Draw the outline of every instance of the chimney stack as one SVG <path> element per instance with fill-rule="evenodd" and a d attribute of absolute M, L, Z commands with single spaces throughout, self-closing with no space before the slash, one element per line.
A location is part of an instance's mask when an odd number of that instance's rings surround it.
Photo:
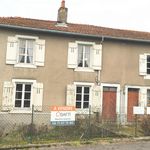
<path fill-rule="evenodd" d="M 58 11 L 57 23 L 60 24 L 66 24 L 67 22 L 67 16 L 68 8 L 65 8 L 65 0 L 62 0 L 61 5 L 61 6 Z"/>

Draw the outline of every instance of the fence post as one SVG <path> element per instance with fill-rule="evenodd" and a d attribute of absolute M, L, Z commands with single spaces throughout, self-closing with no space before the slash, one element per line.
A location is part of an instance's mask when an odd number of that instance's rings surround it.
<path fill-rule="evenodd" d="M 31 120 L 31 128 L 30 126 L 31 130 L 30 142 L 32 145 L 33 137 L 33 124 L 34 112 L 34 105 L 32 105 L 32 109 Z"/>
<path fill-rule="evenodd" d="M 137 137 L 137 131 L 138 121 L 138 117 L 136 113 L 135 116 L 135 137 Z"/>
<path fill-rule="evenodd" d="M 31 120 L 31 124 L 33 124 L 33 117 L 34 109 L 34 105 L 32 105 L 32 113 Z"/>
<path fill-rule="evenodd" d="M 89 107 L 89 118 L 88 131 L 88 138 L 91 138 L 91 104 Z"/>

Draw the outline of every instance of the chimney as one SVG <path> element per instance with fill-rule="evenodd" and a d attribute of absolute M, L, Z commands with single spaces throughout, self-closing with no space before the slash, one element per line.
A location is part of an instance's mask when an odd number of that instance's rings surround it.
<path fill-rule="evenodd" d="M 67 16 L 68 8 L 65 8 L 65 0 L 62 0 L 61 5 L 61 6 L 58 11 L 57 23 L 60 24 L 64 24 L 64 26 L 67 22 Z"/>

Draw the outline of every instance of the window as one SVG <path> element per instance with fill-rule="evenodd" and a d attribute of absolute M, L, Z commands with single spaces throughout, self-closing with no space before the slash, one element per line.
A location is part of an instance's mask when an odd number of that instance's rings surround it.
<path fill-rule="evenodd" d="M 45 40 L 42 40 L 37 37 L 31 36 L 29 36 L 17 35 L 13 37 L 8 37 L 7 47 L 6 60 L 6 64 L 10 64 L 15 66 L 16 67 L 20 67 L 35 68 L 38 66 L 44 66 L 45 56 Z"/>
<path fill-rule="evenodd" d="M 68 52 L 68 68 L 76 69 L 74 70 L 77 71 L 91 71 L 93 72 L 95 70 L 101 70 L 101 65 L 102 49 L 102 45 L 100 44 L 96 44 L 93 42 L 88 42 L 76 41 L 75 43 L 71 42 L 69 43 Z"/>
<path fill-rule="evenodd" d="M 32 64 L 33 62 L 33 56 L 34 44 L 34 40 L 26 39 L 19 39 L 19 53 L 18 62 L 21 63 L 25 63 L 30 64 L 28 63 Z"/>
<path fill-rule="evenodd" d="M 99 86 L 93 84 L 95 83 L 80 82 L 76 82 L 73 84 L 67 85 L 66 100 L 66 105 L 69 106 L 73 106 L 77 108 L 78 109 L 76 109 L 78 113 L 89 113 L 89 109 L 90 105 L 93 112 L 97 112 L 100 111 L 101 105 L 100 98 L 101 100 L 101 93 L 100 95 L 101 87 Z"/>
<path fill-rule="evenodd" d="M 92 46 L 91 45 L 87 45 L 79 44 L 78 47 L 78 67 L 90 67 L 90 58 L 91 48 Z"/>
<path fill-rule="evenodd" d="M 24 108 L 29 108 L 31 105 L 31 90 L 32 84 L 26 83 L 16 83 L 16 87 L 15 98 L 15 107 Z"/>
<path fill-rule="evenodd" d="M 147 55 L 147 74 L 150 74 L 150 55 Z"/>
<path fill-rule="evenodd" d="M 90 87 L 88 86 L 77 86 L 76 89 L 76 108 L 84 108 L 82 109 L 86 108 L 89 108 L 89 103 L 90 91 Z"/>
<path fill-rule="evenodd" d="M 145 76 L 144 77 L 144 79 L 150 79 L 150 54 L 144 53 L 146 54 L 141 54 L 139 58 L 139 75 Z"/>
<path fill-rule="evenodd" d="M 150 106 L 150 89 L 148 89 L 147 92 L 147 106 Z"/>
<path fill-rule="evenodd" d="M 16 110 L 18 111 L 22 110 L 29 111 L 31 110 L 31 106 L 34 105 L 34 109 L 38 111 L 42 111 L 43 92 L 43 83 L 37 83 L 36 80 L 20 79 L 13 79 L 11 83 L 11 81 L 5 81 L 3 87 L 3 91 L 2 108 L 3 110 L 12 111 Z"/>

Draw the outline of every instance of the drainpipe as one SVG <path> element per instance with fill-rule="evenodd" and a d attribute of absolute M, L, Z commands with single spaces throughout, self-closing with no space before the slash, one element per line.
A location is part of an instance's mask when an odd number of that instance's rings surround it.
<path fill-rule="evenodd" d="M 101 82 L 100 76 L 101 78 L 100 71 L 100 70 L 95 71 L 97 72 L 96 75 L 96 84 L 99 85 L 100 85 L 100 80 Z M 102 45 L 104 41 L 104 37 L 102 35 L 102 39 L 100 43 Z M 102 62 L 102 59 L 101 60 Z"/>

